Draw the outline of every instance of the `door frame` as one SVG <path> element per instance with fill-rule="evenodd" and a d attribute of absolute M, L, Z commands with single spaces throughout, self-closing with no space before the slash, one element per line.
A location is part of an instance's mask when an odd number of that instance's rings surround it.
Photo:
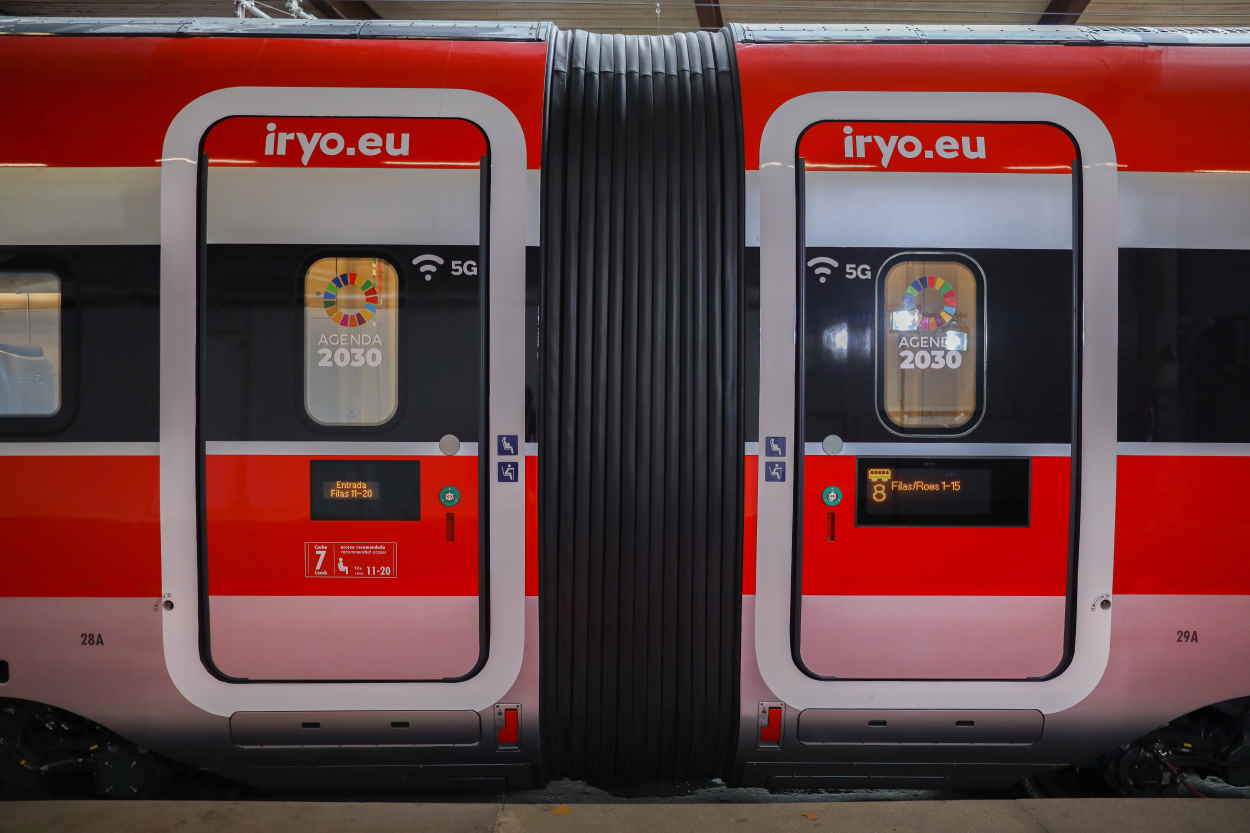
<path fill-rule="evenodd" d="M 201 138 L 213 123 L 230 116 L 460 118 L 473 122 L 486 134 L 491 150 L 488 258 L 489 337 L 488 348 L 489 423 L 491 432 L 524 435 L 525 212 L 515 211 L 515 201 L 527 199 L 525 136 L 515 115 L 499 100 L 474 90 L 287 87 L 232 87 L 209 92 L 186 105 L 171 122 L 164 137 L 161 168 L 160 341 L 160 492 L 163 641 L 166 666 L 174 685 L 194 706 L 223 717 L 239 711 L 486 709 L 504 697 L 520 673 L 525 645 L 524 545 L 524 466 L 518 466 L 520 482 L 504 484 L 488 478 L 484 502 L 488 507 L 489 654 L 476 675 L 459 682 L 285 683 L 229 683 L 211 674 L 200 659 L 198 496 L 196 473 L 197 365 L 198 158 Z M 496 470 L 497 446 L 483 437 L 478 452 L 489 454 L 488 473 Z"/>
<path fill-rule="evenodd" d="M 1093 691 L 1105 671 L 1110 652 L 1111 612 L 1099 604 L 1111 594 L 1114 536 L 1118 299 L 1118 192 L 1115 147 L 1108 129 L 1092 111 L 1068 98 L 1041 93 L 884 92 L 813 92 L 784 101 L 768 119 L 760 139 L 760 368 L 759 435 L 786 437 L 786 461 L 792 474 L 804 449 L 802 438 L 795 437 L 795 375 L 797 231 L 795 149 L 801 133 L 817 120 L 1050 122 L 1067 131 L 1078 145 L 1082 167 L 1081 205 L 1083 344 L 1080 415 L 1080 483 L 1078 561 L 1075 577 L 1075 650 L 1065 671 L 1043 681 L 910 680 L 821 680 L 807 675 L 795 664 L 790 632 L 793 568 L 794 476 L 782 482 L 766 482 L 762 465 L 757 480 L 758 500 L 755 652 L 761 675 L 776 696 L 794 708 L 927 708 L 1036 709 L 1049 714 L 1072 706 Z"/>

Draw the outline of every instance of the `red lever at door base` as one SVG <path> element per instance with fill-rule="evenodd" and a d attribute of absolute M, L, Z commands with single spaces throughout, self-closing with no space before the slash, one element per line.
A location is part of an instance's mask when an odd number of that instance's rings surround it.
<path fill-rule="evenodd" d="M 519 708 L 515 706 L 501 708 L 502 723 L 497 730 L 497 743 L 501 746 L 516 746 L 519 742 Z"/>
<path fill-rule="evenodd" d="M 765 712 L 766 717 L 761 722 L 759 736 L 760 743 L 779 744 L 781 739 L 782 727 L 783 708 L 779 706 L 768 706 Z"/>

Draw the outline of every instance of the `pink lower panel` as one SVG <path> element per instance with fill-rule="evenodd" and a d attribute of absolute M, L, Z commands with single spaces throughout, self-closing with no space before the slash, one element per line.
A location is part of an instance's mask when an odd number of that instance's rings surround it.
<path fill-rule="evenodd" d="M 1055 670 L 1062 657 L 1065 599 L 1057 596 L 804 596 L 802 602 L 800 654 L 805 665 L 816 676 L 881 679 L 905 678 L 1010 679 L 1043 676 Z"/>
<path fill-rule="evenodd" d="M 210 597 L 211 656 L 219 671 L 234 677 L 277 680 L 439 679 L 459 677 L 471 671 L 479 656 L 479 599 L 475 596 L 392 596 L 370 597 L 332 596 L 277 597 L 271 596 L 214 596 Z"/>

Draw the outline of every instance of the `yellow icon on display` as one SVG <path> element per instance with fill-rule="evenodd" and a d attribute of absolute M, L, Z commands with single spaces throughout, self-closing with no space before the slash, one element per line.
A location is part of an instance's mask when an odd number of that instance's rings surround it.
<path fill-rule="evenodd" d="M 873 502 L 880 503 L 885 502 L 888 496 L 886 484 L 892 479 L 892 469 L 881 467 L 876 467 L 867 469 L 867 476 L 871 486 L 870 496 Z"/>

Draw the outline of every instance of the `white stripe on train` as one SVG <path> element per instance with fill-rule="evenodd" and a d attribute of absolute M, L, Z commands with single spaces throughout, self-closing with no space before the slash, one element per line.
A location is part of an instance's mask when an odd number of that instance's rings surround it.
<path fill-rule="evenodd" d="M 212 169 L 225 191 L 211 206 L 214 243 L 441 243 L 476 242 L 476 171 L 276 168 L 230 169 Z M 1058 205 L 1066 193 L 1068 177 L 1043 174 L 948 174 L 819 172 L 812 174 L 808 192 L 821 217 L 807 245 L 889 245 L 889 241 L 866 225 L 873 217 L 853 195 L 871 194 L 874 202 L 889 198 L 893 227 L 909 229 L 906 245 L 1003 248 L 1063 248 L 1070 243 L 1036 224 L 1037 208 L 1020 199 L 1021 194 L 1050 194 L 1046 202 Z M 0 168 L 0 245 L 154 245 L 159 238 L 159 168 L 151 167 Z M 1120 174 L 1120 245 L 1127 248 L 1250 249 L 1250 191 L 1245 174 L 1126 172 Z M 527 170 L 527 245 L 539 244 L 539 170 Z M 759 201 L 756 171 L 747 171 L 747 246 L 759 245 Z M 305 240 L 309 212 L 334 212 L 334 239 Z M 980 217 L 996 216 L 994 227 L 960 227 L 958 206 L 975 203 Z M 300 198 L 287 201 L 280 216 L 273 214 L 272 200 L 256 198 L 297 184 Z M 342 186 L 347 182 L 370 199 L 342 199 Z M 935 190 L 933 177 L 960 178 L 947 189 Z M 412 207 L 406 212 L 389 212 L 397 198 Z"/>
<path fill-rule="evenodd" d="M 415 169 L 299 168 L 221 168 L 210 169 L 208 233 L 210 243 L 251 244 L 395 244 L 476 245 L 478 237 L 479 177 L 477 171 Z M 157 245 L 160 233 L 160 167 L 51 167 L 43 168 L 0 168 L 0 245 Z M 515 209 L 527 217 L 526 246 L 539 244 L 539 170 L 527 170 L 525 194 L 518 197 Z"/>

